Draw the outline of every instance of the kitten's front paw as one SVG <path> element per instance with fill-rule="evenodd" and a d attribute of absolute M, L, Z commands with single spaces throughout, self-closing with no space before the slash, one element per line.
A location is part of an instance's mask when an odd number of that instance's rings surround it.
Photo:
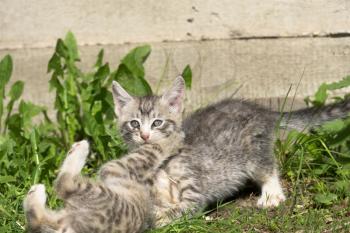
<path fill-rule="evenodd" d="M 279 204 L 286 200 L 286 199 L 283 193 L 263 193 L 259 199 L 258 198 L 257 206 L 261 208 L 277 207 Z"/>
<path fill-rule="evenodd" d="M 176 204 L 174 205 L 165 207 L 157 208 L 155 212 L 155 223 L 156 227 L 161 227 L 166 225 L 170 223 L 176 219 L 180 218 L 183 214 L 184 213 L 180 207 L 180 206 Z"/>
<path fill-rule="evenodd" d="M 83 140 L 78 142 L 77 142 L 73 144 L 69 152 L 67 153 L 69 154 L 74 153 L 78 153 L 82 155 L 87 156 L 89 152 L 89 144 L 87 140 Z"/>
<path fill-rule="evenodd" d="M 68 172 L 72 174 L 76 174 L 79 173 L 85 164 L 86 159 L 89 153 L 89 145 L 88 141 L 84 140 L 73 144 L 72 147 L 68 153 L 66 158 L 62 165 L 61 170 L 63 172 Z"/>
<path fill-rule="evenodd" d="M 166 213 L 166 211 L 156 211 L 155 216 L 155 222 L 154 224 L 156 228 L 162 227 L 170 223 L 172 220 Z"/>
<path fill-rule="evenodd" d="M 275 207 L 277 206 L 286 199 L 284 193 L 283 195 L 283 190 L 276 170 L 274 173 L 267 177 L 265 181 L 262 185 L 262 190 L 261 197 L 258 199 L 257 206 L 260 207 L 264 208 Z"/>
<path fill-rule="evenodd" d="M 68 153 L 68 156 L 72 156 L 76 157 L 85 162 L 86 159 L 89 153 L 89 144 L 87 140 L 82 140 L 82 141 L 74 143 Z"/>

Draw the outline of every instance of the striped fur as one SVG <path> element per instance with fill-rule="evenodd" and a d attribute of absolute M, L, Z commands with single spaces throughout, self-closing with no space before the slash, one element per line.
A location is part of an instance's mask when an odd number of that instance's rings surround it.
<path fill-rule="evenodd" d="M 118 186 L 107 184 L 102 181 L 94 181 L 81 176 L 80 172 L 84 164 L 89 151 L 87 141 L 82 141 L 73 145 L 72 149 L 68 154 L 62 166 L 55 184 L 55 189 L 58 195 L 65 203 L 65 208 L 57 211 L 48 210 L 45 206 L 46 198 L 44 185 L 34 185 L 29 192 L 24 202 L 24 207 L 28 225 L 28 232 L 33 233 L 111 233 L 118 232 L 123 233 L 142 232 L 149 227 L 151 215 L 151 201 L 149 198 L 150 194 L 147 188 L 139 183 L 129 179 L 120 179 Z"/>
<path fill-rule="evenodd" d="M 350 109 L 349 100 L 340 103 L 328 105 L 324 107 L 304 109 L 288 113 L 282 113 L 274 112 L 247 101 L 227 99 L 199 110 L 186 118 L 182 124 L 186 135 L 184 145 L 180 145 L 174 153 L 168 157 L 156 168 L 152 178 L 152 192 L 154 197 L 155 225 L 160 226 L 168 223 L 185 213 L 192 213 L 213 202 L 224 199 L 233 195 L 251 179 L 261 187 L 261 195 L 256 204 L 260 207 L 273 207 L 278 205 L 286 199 L 279 180 L 278 170 L 273 153 L 273 147 L 275 138 L 274 133 L 277 124 L 283 128 L 291 128 L 301 130 L 317 126 L 326 121 L 347 116 Z M 153 106 L 152 110 L 157 111 L 157 106 Z"/>
<path fill-rule="evenodd" d="M 227 99 L 201 109 L 187 117 L 182 124 L 185 132 L 185 145 L 188 149 L 182 151 L 169 159 L 162 165 L 154 178 L 159 190 L 166 189 L 174 194 L 168 196 L 168 200 L 163 198 L 163 208 L 159 208 L 159 214 L 156 210 L 157 225 L 166 224 L 184 213 L 198 210 L 213 202 L 224 199 L 233 195 L 243 187 L 248 180 L 252 180 L 261 187 L 261 195 L 256 204 L 260 207 L 273 207 L 279 205 L 285 198 L 278 176 L 278 169 L 273 154 L 273 148 L 275 137 L 274 133 L 276 127 L 288 128 L 303 130 L 318 126 L 326 121 L 349 116 L 350 108 L 350 100 L 315 108 L 308 108 L 287 113 L 280 113 L 271 111 L 250 102 L 239 100 Z M 166 184 L 156 181 L 161 179 L 170 181 Z"/>

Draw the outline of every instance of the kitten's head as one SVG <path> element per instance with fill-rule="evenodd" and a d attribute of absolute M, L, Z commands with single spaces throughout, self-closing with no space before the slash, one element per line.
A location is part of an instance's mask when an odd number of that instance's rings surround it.
<path fill-rule="evenodd" d="M 119 122 L 121 132 L 127 144 L 135 146 L 147 143 L 159 143 L 176 139 L 182 134 L 181 130 L 182 116 L 182 109 L 185 87 L 184 79 L 179 75 L 175 80 L 171 88 L 161 96 L 134 97 L 128 94 L 118 83 L 114 81 L 112 90 L 115 107 L 115 112 L 118 117 L 118 124 Z"/>

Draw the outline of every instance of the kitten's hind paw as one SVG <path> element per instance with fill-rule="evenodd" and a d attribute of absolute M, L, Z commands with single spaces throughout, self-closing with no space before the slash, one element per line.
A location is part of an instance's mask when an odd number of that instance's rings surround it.
<path fill-rule="evenodd" d="M 30 205 L 37 205 L 44 206 L 46 202 L 46 198 L 45 187 L 43 184 L 36 184 L 31 187 L 24 201 L 24 209 L 29 209 Z"/>

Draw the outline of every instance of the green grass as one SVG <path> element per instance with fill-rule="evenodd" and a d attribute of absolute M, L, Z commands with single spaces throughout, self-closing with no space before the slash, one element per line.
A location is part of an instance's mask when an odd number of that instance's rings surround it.
<path fill-rule="evenodd" d="M 59 39 L 53 55 L 48 64 L 48 70 L 51 74 L 49 85 L 56 95 L 54 109 L 57 114 L 56 119 L 49 119 L 46 108 L 20 98 L 25 86 L 23 82 L 18 81 L 8 88 L 13 66 L 11 56 L 6 56 L 0 62 L 0 232 L 24 232 L 25 220 L 23 215 L 22 202 L 31 185 L 40 182 L 46 185 L 49 198 L 48 205 L 52 208 L 57 208 L 61 204 L 54 195 L 51 184 L 56 177 L 58 169 L 72 143 L 83 138 L 92 141 L 92 156 L 84 170 L 88 174 L 93 175 L 101 164 L 126 152 L 126 149 L 115 126 L 112 97 L 109 91 L 112 80 L 118 80 L 130 93 L 141 96 L 153 92 L 144 77 L 145 72 L 143 64 L 151 52 L 150 46 L 140 46 L 129 52 L 121 61 L 120 65 L 114 71 L 103 59 L 103 50 L 98 54 L 97 59 L 90 72 L 84 73 L 75 64 L 80 60 L 76 41 L 72 33 L 68 33 L 64 40 Z M 276 141 L 275 154 L 279 162 L 284 186 L 288 199 L 279 208 L 266 210 L 255 208 L 257 196 L 255 192 L 252 196 L 249 189 L 232 201 L 210 209 L 205 213 L 192 218 L 183 218 L 165 227 L 151 232 L 350 232 L 350 209 L 349 205 L 350 193 L 350 119 L 331 122 L 312 133 L 290 132 Z M 322 106 L 328 97 L 329 91 L 350 86 L 350 76 L 338 82 L 321 85 L 315 96 L 306 100 L 311 105 Z M 191 87 L 191 71 L 188 65 L 183 72 L 187 88 Z M 284 135 L 277 130 L 277 135 Z"/>
<path fill-rule="evenodd" d="M 349 207 L 340 206 L 336 206 L 329 208 L 315 209 L 317 208 L 305 208 L 301 206 L 291 212 L 289 200 L 278 208 L 271 210 L 260 209 L 253 207 L 241 206 L 237 203 L 233 203 L 225 207 L 216 210 L 205 217 L 200 217 L 193 219 L 186 219 L 157 230 L 151 232 L 209 232 L 207 233 L 216 232 L 299 232 L 349 232 L 350 228 L 349 217 Z M 251 199 L 245 199 L 244 202 L 249 202 Z"/>

